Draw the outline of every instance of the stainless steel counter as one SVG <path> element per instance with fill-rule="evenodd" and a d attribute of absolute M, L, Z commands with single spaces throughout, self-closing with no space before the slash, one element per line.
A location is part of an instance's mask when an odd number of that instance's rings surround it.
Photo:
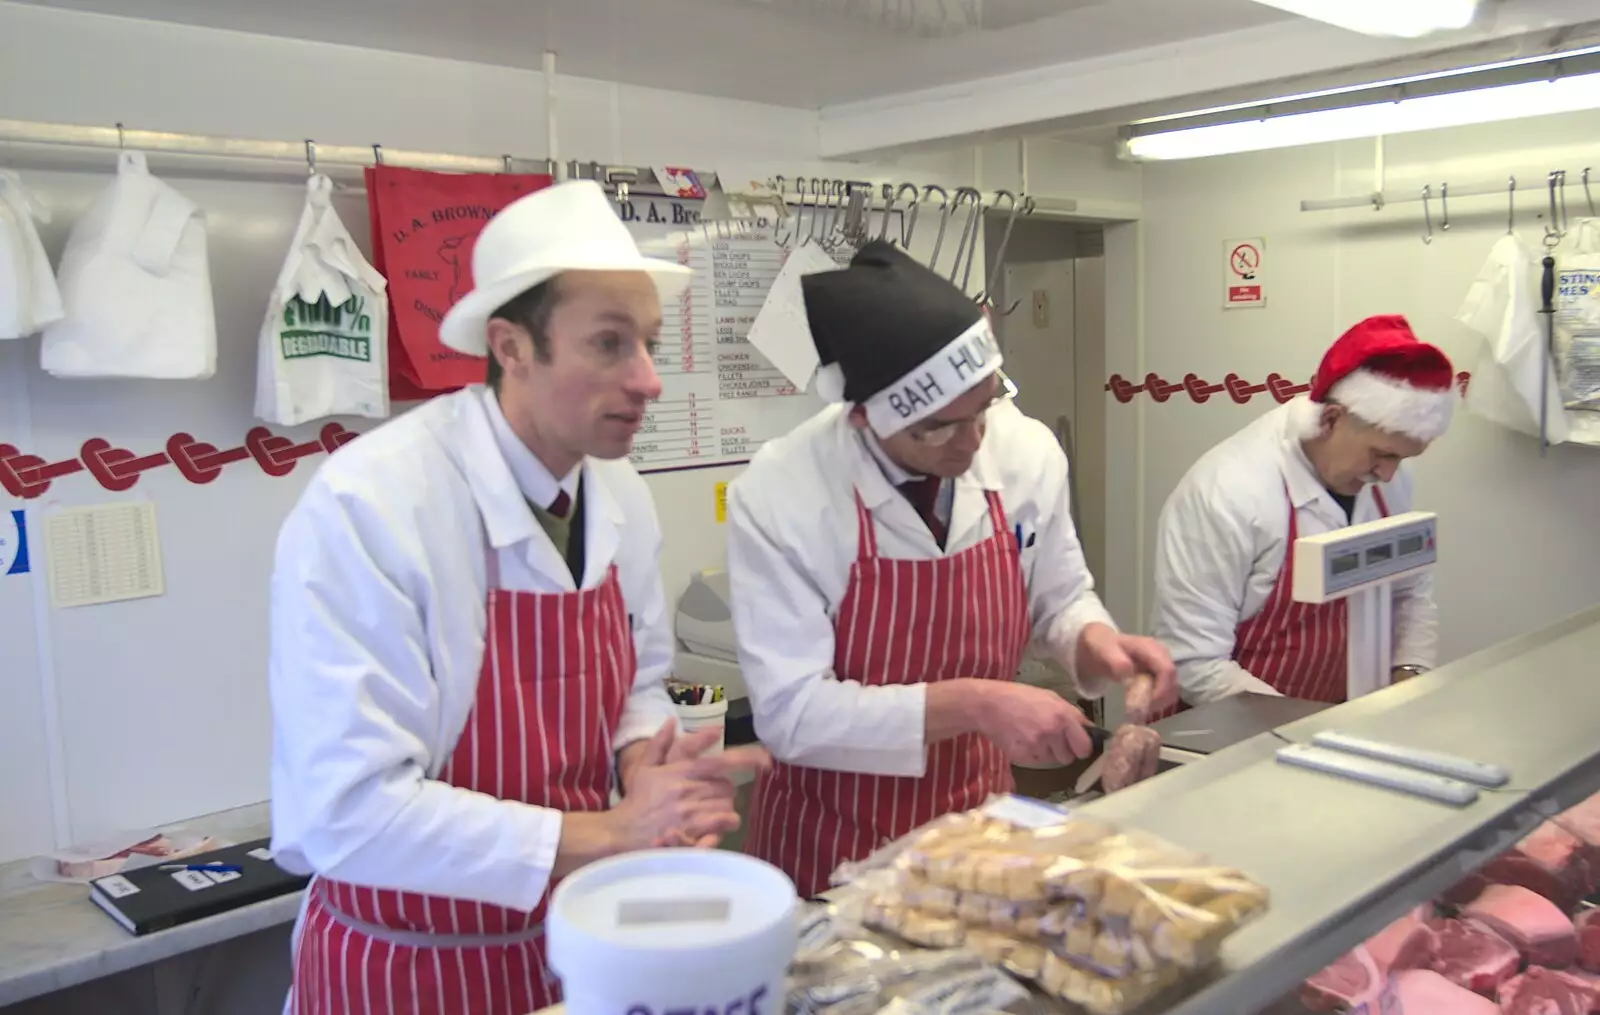
<path fill-rule="evenodd" d="M 287 926 L 296 918 L 302 891 L 140 937 L 130 934 L 89 901 L 85 885 L 37 883 L 27 874 L 27 861 L 0 866 L 0 1007 L 108 976 L 156 963 L 271 928 L 282 927 L 287 941 Z M 189 832 L 217 835 L 239 843 L 268 834 L 267 806 L 261 803 L 163 828 L 164 832 Z M 192 996 L 198 984 L 183 984 L 183 991 Z"/>
<path fill-rule="evenodd" d="M 1538 632 L 1510 641 L 1393 688 L 1304 719 L 1083 807 L 1081 813 L 1144 829 L 1247 872 L 1272 891 L 1271 913 L 1228 940 L 1220 966 L 1203 986 L 1160 1010 L 1175 1015 L 1236 1015 L 1264 1010 L 1350 947 L 1483 864 L 1551 814 L 1600 790 L 1600 606 Z M 1505 765 L 1513 776 L 1506 789 L 1483 792 L 1475 804 L 1461 809 L 1275 763 L 1274 752 L 1285 740 L 1304 741 L 1322 729 L 1337 729 Z"/>

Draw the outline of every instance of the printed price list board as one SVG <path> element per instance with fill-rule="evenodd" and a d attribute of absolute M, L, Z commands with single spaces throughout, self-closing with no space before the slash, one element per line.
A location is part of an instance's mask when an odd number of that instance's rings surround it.
<path fill-rule="evenodd" d="M 629 457 L 642 473 L 747 462 L 766 441 L 783 435 L 823 407 L 817 396 L 798 390 L 746 337 L 787 254 L 768 237 L 726 238 L 695 225 L 699 203 L 635 196 L 622 213 L 646 254 L 690 266 L 693 280 L 678 299 L 663 306 L 663 325 L 656 363 L 663 387 L 661 398 L 651 406 Z M 842 248 L 837 256 L 847 263 L 850 252 Z"/>

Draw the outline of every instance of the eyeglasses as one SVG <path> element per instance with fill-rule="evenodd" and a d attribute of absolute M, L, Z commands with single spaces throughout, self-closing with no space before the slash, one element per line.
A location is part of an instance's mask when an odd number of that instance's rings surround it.
<path fill-rule="evenodd" d="M 985 420 L 987 412 L 1003 402 L 1013 400 L 1017 394 L 1017 387 L 1003 371 L 997 371 L 996 375 L 1001 383 L 1001 388 L 979 412 L 970 417 L 956 420 L 944 420 L 915 426 L 909 432 L 911 438 L 927 446 L 937 448 L 948 444 L 962 427 L 969 425 L 981 425 Z"/>

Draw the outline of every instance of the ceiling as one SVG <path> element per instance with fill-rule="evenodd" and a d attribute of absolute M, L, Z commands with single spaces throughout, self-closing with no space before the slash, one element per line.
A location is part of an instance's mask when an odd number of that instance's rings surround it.
<path fill-rule="evenodd" d="M 34 5 L 180 23 L 534 69 L 546 49 L 557 52 L 559 73 L 804 108 L 848 102 L 1175 43 L 1286 19 L 1290 16 L 1250 0 L 272 0 L 20 0 Z"/>

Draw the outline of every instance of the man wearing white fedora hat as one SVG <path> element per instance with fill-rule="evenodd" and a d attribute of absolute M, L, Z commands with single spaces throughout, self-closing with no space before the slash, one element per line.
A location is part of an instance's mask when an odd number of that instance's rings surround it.
<path fill-rule="evenodd" d="M 488 355 L 488 382 L 426 403 L 362 437 L 325 461 L 282 527 L 272 584 L 270 684 L 275 725 L 272 771 L 273 849 L 281 866 L 315 876 L 296 932 L 291 1012 L 366 1011 L 524 1015 L 560 1000 L 545 961 L 540 925 L 549 888 L 561 875 L 602 856 L 659 845 L 710 844 L 737 825 L 730 774 L 765 765 L 765 753 L 748 748 L 700 757 L 721 731 L 680 736 L 663 683 L 673 645 L 657 566 L 661 534 L 648 488 L 625 459 L 648 404 L 661 390 L 651 357 L 661 319 L 661 294 L 686 283 L 687 268 L 643 257 L 599 186 L 587 181 L 556 185 L 507 206 L 482 231 L 471 259 L 476 287 L 451 309 L 439 330 L 444 344 L 468 356 Z"/>

